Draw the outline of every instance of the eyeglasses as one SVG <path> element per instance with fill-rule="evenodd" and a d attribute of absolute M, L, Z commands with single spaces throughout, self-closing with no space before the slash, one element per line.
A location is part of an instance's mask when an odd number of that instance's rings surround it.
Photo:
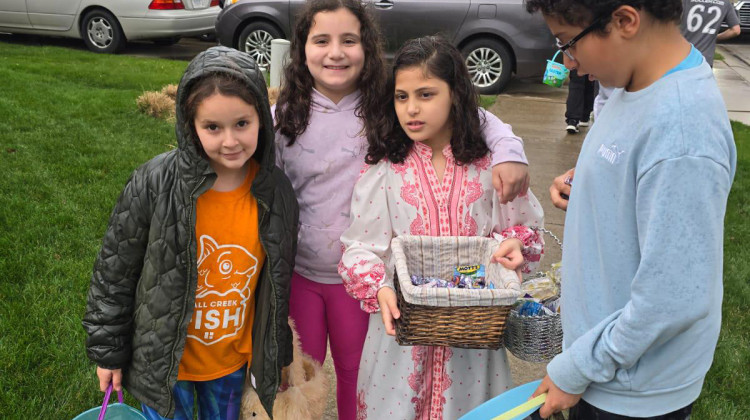
<path fill-rule="evenodd" d="M 575 61 L 577 60 L 569 53 L 568 49 L 572 47 L 581 39 L 586 35 L 598 27 L 604 21 L 605 17 L 609 17 L 609 15 L 603 15 L 598 18 L 567 43 L 563 45 L 560 40 L 556 38 L 556 47 L 567 56 L 570 60 Z"/>

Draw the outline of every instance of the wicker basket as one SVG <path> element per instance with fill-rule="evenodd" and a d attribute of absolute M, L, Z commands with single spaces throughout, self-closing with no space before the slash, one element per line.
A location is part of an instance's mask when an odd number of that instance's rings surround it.
<path fill-rule="evenodd" d="M 527 362 L 546 363 L 562 351 L 562 331 L 560 314 L 532 316 L 521 316 L 516 309 L 512 309 L 509 314 L 508 323 L 504 338 L 506 348 L 516 357 Z"/>
<path fill-rule="evenodd" d="M 513 304 L 520 295 L 520 283 L 515 272 L 505 269 L 499 264 L 490 264 L 491 256 L 499 243 L 494 239 L 477 237 L 452 237 L 402 236 L 392 239 L 392 249 L 396 267 L 395 288 L 401 317 L 396 320 L 396 340 L 401 345 L 430 345 L 480 349 L 497 349 L 501 347 L 507 316 Z M 475 263 L 485 264 L 487 280 L 494 282 L 496 289 L 479 289 L 481 290 L 420 287 L 412 285 L 410 273 L 428 277 L 451 279 L 455 266 Z"/>
<path fill-rule="evenodd" d="M 548 362 L 558 354 L 562 352 L 562 343 L 563 335 L 560 314 L 531 316 L 520 316 L 518 310 L 514 308 L 510 312 L 507 323 L 507 327 L 504 337 L 504 342 L 506 349 L 519 359 L 529 362 L 544 363 Z M 536 228 L 537 230 L 547 234 L 562 248 L 562 243 L 551 231 L 541 228 Z M 538 277 L 544 275 L 539 272 Z"/>

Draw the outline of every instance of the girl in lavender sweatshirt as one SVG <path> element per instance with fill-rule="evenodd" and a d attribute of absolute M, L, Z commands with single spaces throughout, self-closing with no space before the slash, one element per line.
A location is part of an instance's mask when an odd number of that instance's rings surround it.
<path fill-rule="evenodd" d="M 290 178 L 300 205 L 300 233 L 294 273 L 291 284 L 290 314 L 296 323 L 303 351 L 323 364 L 329 340 L 337 378 L 337 399 L 339 419 L 356 419 L 356 386 L 361 354 L 368 327 L 369 314 L 360 308 L 360 303 L 347 294 L 337 269 L 342 253 L 341 235 L 350 225 L 350 206 L 355 183 L 364 163 L 368 139 L 382 136 L 383 128 L 374 123 L 374 118 L 394 105 L 387 102 L 385 67 L 382 59 L 381 38 L 368 9 L 358 0 L 318 0 L 308 2 L 298 19 L 291 42 L 290 61 L 285 70 L 285 78 L 275 110 L 276 163 Z M 510 201 L 528 186 L 527 160 L 524 154 L 522 140 L 513 134 L 510 127 L 491 114 L 480 109 L 484 136 L 492 153 L 493 183 L 502 202 Z"/>

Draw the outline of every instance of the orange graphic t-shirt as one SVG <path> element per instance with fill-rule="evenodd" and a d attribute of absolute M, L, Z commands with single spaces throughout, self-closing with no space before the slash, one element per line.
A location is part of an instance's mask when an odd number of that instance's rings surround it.
<path fill-rule="evenodd" d="M 194 310 L 188 329 L 184 353 L 180 362 L 177 380 L 205 381 L 219 378 L 235 371 L 252 359 L 252 328 L 255 306 L 255 291 L 265 255 L 259 239 L 258 224 L 258 203 L 250 191 L 250 187 L 259 167 L 255 161 L 251 160 L 248 175 L 242 186 L 233 191 L 223 192 L 209 190 L 198 198 L 196 214 L 196 236 L 198 251 L 198 282 Z"/>

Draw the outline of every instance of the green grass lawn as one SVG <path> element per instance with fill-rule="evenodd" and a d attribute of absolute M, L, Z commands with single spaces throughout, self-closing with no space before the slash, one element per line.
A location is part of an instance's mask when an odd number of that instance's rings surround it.
<path fill-rule="evenodd" d="M 173 126 L 136 112 L 135 99 L 145 90 L 158 90 L 165 84 L 178 82 L 187 62 L 98 54 L 56 47 L 35 47 L 0 43 L 0 118 L 3 127 L 0 134 L 0 249 L 0 419 L 71 419 L 77 412 L 101 402 L 101 395 L 95 386 L 94 366 L 89 363 L 84 351 L 84 332 L 81 325 L 89 279 L 109 214 L 120 191 L 132 171 L 140 164 L 175 145 Z"/>
<path fill-rule="evenodd" d="M 750 203 L 750 127 L 733 121 L 738 157 L 737 170 L 729 200 L 725 222 L 724 289 L 722 330 L 712 366 L 707 377 L 702 394 L 697 402 L 693 418 L 697 420 L 710 419 L 747 419 L 750 415 L 750 400 L 746 392 L 750 387 Z"/>
<path fill-rule="evenodd" d="M 0 242 L 0 419 L 69 419 L 81 411 L 100 403 L 101 395 L 96 386 L 94 368 L 84 354 L 84 333 L 81 324 L 89 278 L 111 208 L 132 170 L 155 155 L 174 147 L 174 133 L 171 124 L 138 114 L 134 100 L 145 90 L 154 90 L 178 81 L 187 62 L 95 54 L 55 47 L 22 46 L 0 43 L 0 113 L 4 128 L 0 132 Z M 750 127 L 733 123 L 739 150 L 738 170 L 728 210 L 726 225 L 724 324 L 714 364 L 695 410 L 694 419 L 747 419 L 750 403 L 744 392 L 750 388 L 750 284 L 750 223 Z M 494 102 L 494 96 L 483 98 L 483 104 Z"/>
<path fill-rule="evenodd" d="M 489 108 L 496 103 L 497 97 L 496 95 L 481 95 L 480 98 L 480 106 L 485 109 L 491 109 Z"/>

